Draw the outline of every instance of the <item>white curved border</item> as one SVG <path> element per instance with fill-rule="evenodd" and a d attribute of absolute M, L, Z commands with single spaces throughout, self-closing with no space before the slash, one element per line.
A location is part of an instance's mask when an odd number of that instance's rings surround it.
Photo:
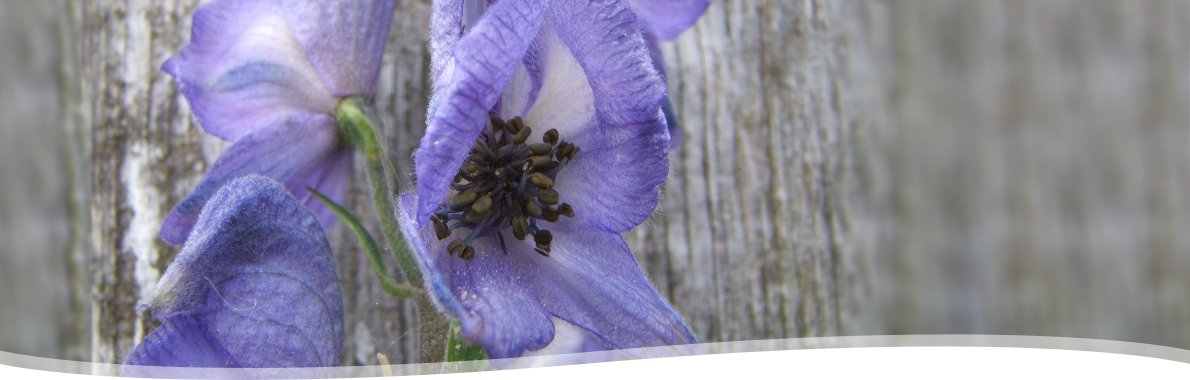
<path fill-rule="evenodd" d="M 896 335 L 892 336 L 853 336 L 720 342 L 678 347 L 657 347 L 614 351 L 614 356 L 607 353 L 554 355 L 548 363 L 556 365 L 605 362 L 608 357 L 666 359 L 662 360 L 631 360 L 593 365 L 555 367 L 561 372 L 549 372 L 551 377 L 563 373 L 583 373 L 600 368 L 607 374 L 624 374 L 644 368 L 651 368 L 668 377 L 677 373 L 700 373 L 710 369 L 699 369 L 711 363 L 742 371 L 768 368 L 786 373 L 793 367 L 799 377 L 815 369 L 832 368 L 833 373 L 873 370 L 883 371 L 878 363 L 888 363 L 892 357 L 913 369 L 915 360 L 926 373 L 962 363 L 975 366 L 970 371 L 991 371 L 1028 366 L 1028 358 L 1041 358 L 1064 371 L 1105 374 L 1098 367 L 1121 363 L 1132 370 L 1134 365 L 1183 371 L 1190 376 L 1190 350 L 1149 344 L 1095 339 L 1033 336 L 985 335 Z M 466 362 L 405 365 L 341 367 L 327 373 L 325 369 L 297 369 L 271 370 L 270 377 L 277 376 L 299 378 L 334 376 L 347 378 L 485 371 L 489 369 L 486 362 Z M 29 356 L 0 351 L 0 365 L 18 368 L 0 368 L 0 375 L 21 368 L 65 374 L 117 375 L 120 365 L 71 361 Z M 521 371 L 480 372 L 474 375 L 496 375 L 507 372 L 520 376 L 536 370 Z M 186 376 L 202 377 L 203 369 L 187 369 Z M 520 368 L 517 363 L 504 361 L 493 364 L 509 368 Z M 1003 376 L 1013 372 L 998 372 Z"/>

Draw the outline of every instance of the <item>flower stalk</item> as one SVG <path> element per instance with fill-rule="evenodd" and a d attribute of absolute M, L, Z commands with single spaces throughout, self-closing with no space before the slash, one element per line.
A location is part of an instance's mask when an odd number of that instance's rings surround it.
<path fill-rule="evenodd" d="M 344 99 L 338 103 L 333 113 L 339 128 L 347 141 L 363 153 L 367 180 L 369 185 L 375 211 L 380 222 L 383 234 L 391 252 L 396 258 L 401 272 L 408 283 L 417 286 L 422 284 L 423 277 L 395 218 L 395 207 L 392 189 L 396 186 L 394 169 L 379 139 L 376 127 L 382 125 L 371 107 L 360 99 L 352 97 Z M 448 329 L 448 323 L 426 296 L 416 297 L 421 323 L 421 337 L 420 358 L 421 362 L 440 362 L 444 361 Z"/>
<path fill-rule="evenodd" d="M 339 102 L 334 111 L 334 115 L 340 129 L 348 141 L 363 153 L 367 180 L 369 184 L 376 214 L 381 224 L 382 231 L 391 252 L 396 258 L 404 278 L 412 284 L 421 284 L 422 278 L 416 263 L 407 247 L 407 241 L 401 233 L 393 212 L 395 208 L 391 189 L 395 186 L 394 173 L 391 162 L 387 157 L 374 127 L 381 124 L 372 109 L 360 99 L 352 97 Z"/>

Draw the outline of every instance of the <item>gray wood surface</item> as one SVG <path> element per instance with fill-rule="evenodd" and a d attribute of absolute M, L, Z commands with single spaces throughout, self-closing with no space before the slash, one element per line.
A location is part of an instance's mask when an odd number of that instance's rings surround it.
<path fill-rule="evenodd" d="M 857 150 L 868 196 L 857 218 L 868 224 L 879 277 L 871 280 L 880 287 L 870 313 L 879 315 L 886 333 L 961 333 L 1051 335 L 1124 340 L 1190 348 L 1190 238 L 1190 203 L 1187 196 L 1190 185 L 1190 96 L 1190 3 L 1183 1 L 922 1 L 909 8 L 895 3 L 871 3 L 865 22 L 875 63 L 882 119 L 870 123 Z"/>
<path fill-rule="evenodd" d="M 1190 5 L 1182 1 L 716 1 L 693 29 L 663 47 L 673 103 L 682 123 L 683 141 L 671 155 L 671 171 L 656 215 L 625 236 L 660 292 L 669 298 L 702 341 L 866 334 L 974 333 L 1054 335 L 1117 339 L 1190 348 L 1190 237 L 1188 96 Z M 178 250 L 155 239 L 162 216 L 194 185 L 225 144 L 203 134 L 171 79 L 157 68 L 187 41 L 195 0 L 32 1 L 0 7 L 6 41 L 29 51 L 14 58 L 18 83 L 4 86 L 4 148 L 4 190 L 0 247 L 0 351 L 116 363 L 155 325 L 135 308 Z M 415 361 L 417 333 L 411 305 L 386 297 L 341 225 L 331 232 L 347 311 L 346 364 L 376 364 L 379 352 L 395 363 Z M 429 0 L 399 2 L 377 96 L 396 167 L 408 175 L 425 118 Z M 38 170 L 9 164 L 9 157 L 41 157 Z M 358 180 L 349 205 L 360 215 L 367 215 Z M 43 103 L 15 103 L 28 97 Z M 17 220 L 38 220 L 28 228 Z"/>

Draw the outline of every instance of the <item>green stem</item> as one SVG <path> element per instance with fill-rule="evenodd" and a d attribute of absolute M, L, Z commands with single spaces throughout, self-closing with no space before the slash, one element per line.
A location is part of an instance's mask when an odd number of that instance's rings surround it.
<path fill-rule="evenodd" d="M 461 326 L 459 320 L 451 320 L 449 326 L 449 332 L 445 356 L 447 362 L 473 361 L 486 359 L 486 353 L 481 346 L 464 341 L 461 335 Z M 448 372 L 455 372 L 463 368 L 460 366 L 456 365 Z"/>
<path fill-rule="evenodd" d="M 375 210 L 390 250 L 397 260 L 404 278 L 413 284 L 423 284 L 422 276 L 396 221 L 392 190 L 395 186 L 393 167 L 381 144 L 375 128 L 382 125 L 369 106 L 357 98 L 346 98 L 339 102 L 334 111 L 336 122 L 347 140 L 363 153 L 365 160 L 365 169 L 370 188 Z M 423 363 L 444 361 L 448 329 L 446 319 L 439 314 L 426 292 L 422 292 L 415 298 L 421 323 L 421 340 L 420 359 Z"/>
<path fill-rule="evenodd" d="M 422 277 L 396 221 L 392 190 L 393 177 L 392 166 L 380 142 L 375 128 L 381 124 L 369 107 L 357 98 L 346 98 L 339 102 L 334 111 L 334 115 L 339 127 L 347 137 L 364 154 L 366 174 L 370 187 L 374 208 L 390 250 L 397 260 L 404 278 L 413 284 L 422 284 Z"/>
<path fill-rule="evenodd" d="M 373 238 L 358 220 L 348 210 L 314 189 L 308 188 L 309 192 L 334 212 L 336 216 L 348 226 L 367 255 L 374 273 L 383 288 L 390 294 L 399 299 L 408 298 L 418 293 L 420 289 L 407 285 L 399 284 L 389 276 L 382 259 L 380 250 Z"/>

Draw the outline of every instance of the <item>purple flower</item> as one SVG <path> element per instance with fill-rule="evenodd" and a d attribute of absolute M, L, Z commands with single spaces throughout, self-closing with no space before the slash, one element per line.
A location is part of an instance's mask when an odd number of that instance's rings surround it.
<path fill-rule="evenodd" d="M 173 377 L 187 374 L 149 366 L 255 368 L 338 366 L 343 336 L 343 311 L 335 266 L 328 243 L 314 215 L 294 198 L 282 185 L 268 178 L 252 175 L 232 180 L 211 197 L 182 250 L 158 283 L 148 309 L 163 324 L 141 342 L 125 360 L 124 375 Z M 221 376 L 244 377 L 236 372 L 221 372 Z"/>
<path fill-rule="evenodd" d="M 658 202 L 658 187 L 667 176 L 669 139 L 661 106 L 665 87 L 653 66 L 635 13 L 621 0 L 560 0 L 547 5 L 533 0 L 501 0 L 484 10 L 486 4 L 449 0 L 435 3 L 431 48 L 434 89 L 427 132 L 416 155 L 417 193 L 402 196 L 400 210 L 404 230 L 415 249 L 430 292 L 441 309 L 461 321 L 463 338 L 481 344 L 491 358 L 513 358 L 551 344 L 560 325 L 577 327 L 580 340 L 569 342 L 573 350 L 583 351 L 695 343 L 694 337 L 673 309 L 656 293 L 620 235 L 648 218 Z"/>
<path fill-rule="evenodd" d="M 173 76 L 204 130 L 232 143 L 192 192 L 173 209 L 164 222 L 160 237 L 174 245 L 184 241 L 208 198 L 227 181 L 246 174 L 261 174 L 282 182 L 299 199 L 314 211 L 325 228 L 335 221 L 332 213 L 305 191 L 308 186 L 340 201 L 346 190 L 352 154 L 339 137 L 332 112 L 339 99 L 350 96 L 372 97 L 392 16 L 394 1 L 295 1 L 273 0 L 240 1 L 218 0 L 194 13 L 190 44 L 161 68 Z"/>
<path fill-rule="evenodd" d="M 643 22 L 645 28 L 650 34 L 663 41 L 673 40 L 682 32 L 691 26 L 702 14 L 710 4 L 710 0 L 627 0 L 633 10 Z"/>

